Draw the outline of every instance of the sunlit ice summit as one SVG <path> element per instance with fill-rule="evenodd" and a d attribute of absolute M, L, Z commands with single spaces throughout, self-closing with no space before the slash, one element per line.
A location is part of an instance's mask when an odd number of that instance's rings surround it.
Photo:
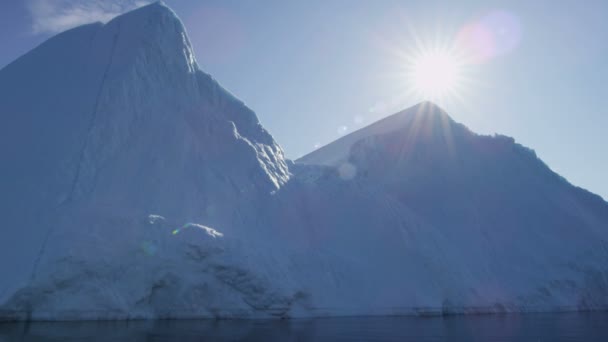
<path fill-rule="evenodd" d="M 186 31 L 175 13 L 159 2 L 117 17 L 106 24 L 88 24 L 57 35 L 0 70 L 0 150 L 4 160 L 0 173 L 0 215 L 4 224 L 0 241 L 0 318 L 4 320 L 73 319 L 313 317 L 324 316 L 477 313 L 606 309 L 608 305 L 608 204 L 598 196 L 570 184 L 541 161 L 532 150 L 505 136 L 477 135 L 431 102 L 424 102 L 351 133 L 295 161 L 286 159 L 280 146 L 262 126 L 254 112 L 198 67 Z"/>

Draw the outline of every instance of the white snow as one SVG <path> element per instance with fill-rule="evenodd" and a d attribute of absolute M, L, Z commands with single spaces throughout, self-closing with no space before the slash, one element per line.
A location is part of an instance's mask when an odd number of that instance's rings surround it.
<path fill-rule="evenodd" d="M 336 166 L 341 164 L 348 159 L 350 150 L 353 144 L 361 140 L 369 137 L 397 131 L 405 132 L 407 127 L 412 127 L 411 123 L 420 121 L 426 116 L 431 115 L 441 117 L 443 121 L 448 119 L 447 114 L 432 103 L 428 102 L 423 102 L 416 106 L 412 107 L 388 117 L 380 120 L 364 128 L 358 130 L 340 138 L 335 141 L 312 152 L 304 156 L 296 161 L 306 164 L 329 165 Z"/>
<path fill-rule="evenodd" d="M 155 3 L 101 24 L 82 26 L 54 37 L 0 71 L 0 156 L 0 215 L 3 225 L 0 241 L 0 319 L 96 319 L 230 317 L 294 317 L 340 315 L 425 314 L 608 309 L 608 205 L 600 197 L 573 186 L 549 169 L 533 152 L 507 137 L 475 135 L 433 104 L 424 103 L 352 133 L 294 162 L 285 160 L 282 151 L 251 110 L 198 68 L 185 30 L 176 15 L 162 3 Z"/>
<path fill-rule="evenodd" d="M 194 223 L 187 223 L 180 228 L 173 231 L 174 235 L 187 228 L 197 228 L 202 230 L 208 235 L 211 237 L 215 238 L 219 237 L 223 237 L 223 234 L 214 229 L 200 224 Z"/>
<path fill-rule="evenodd" d="M 148 221 L 150 224 L 154 224 L 158 223 L 162 221 L 165 221 L 165 219 L 163 216 L 154 214 L 150 214 L 149 216 L 148 214 Z"/>

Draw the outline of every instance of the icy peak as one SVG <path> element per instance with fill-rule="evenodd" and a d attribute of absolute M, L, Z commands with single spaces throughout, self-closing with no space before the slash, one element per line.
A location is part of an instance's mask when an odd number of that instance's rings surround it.
<path fill-rule="evenodd" d="M 106 31 L 112 32 L 116 43 L 116 50 L 118 57 L 144 57 L 148 63 L 152 60 L 159 61 L 166 65 L 175 66 L 192 73 L 198 70 L 192 47 L 184 26 L 178 16 L 166 5 L 161 0 L 118 16 L 109 22 L 105 27 Z"/>
<path fill-rule="evenodd" d="M 405 110 L 410 110 L 415 108 L 429 112 L 444 112 L 442 108 L 434 102 L 426 100 L 428 101 L 423 101 Z"/>
<path fill-rule="evenodd" d="M 173 18 L 179 22 L 179 19 L 172 9 L 167 6 L 163 1 L 156 1 L 149 4 L 140 7 L 121 15 L 117 16 L 115 19 L 128 16 L 135 17 L 152 17 L 160 15 L 165 15 Z"/>
<path fill-rule="evenodd" d="M 458 126 L 464 127 L 458 124 L 441 108 L 435 103 L 429 101 L 425 101 L 382 119 L 372 124 L 339 139 L 299 159 L 298 162 L 306 164 L 338 165 L 348 158 L 352 146 L 359 141 L 370 137 L 399 132 L 412 138 L 421 139 L 440 137 L 452 128 Z"/>
<path fill-rule="evenodd" d="M 428 101 L 424 101 L 379 121 L 378 123 L 385 122 L 385 124 L 392 125 L 397 129 L 405 126 L 409 127 L 413 122 L 420 125 L 430 128 L 435 125 L 442 124 L 454 123 L 451 117 L 443 109 L 433 102 Z"/>
<path fill-rule="evenodd" d="M 179 31 L 184 31 L 181 21 L 174 11 L 161 1 L 159 1 L 138 8 L 118 16 L 111 20 L 108 24 L 109 25 L 114 22 L 123 22 L 121 23 L 129 22 L 135 24 L 147 24 L 149 29 L 156 25 L 161 26 L 166 29 L 173 29 Z"/>

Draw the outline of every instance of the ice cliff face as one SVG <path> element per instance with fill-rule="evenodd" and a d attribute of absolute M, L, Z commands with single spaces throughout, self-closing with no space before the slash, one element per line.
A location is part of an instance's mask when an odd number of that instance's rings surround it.
<path fill-rule="evenodd" d="M 0 214 L 3 224 L 0 246 L 0 319 L 94 319 L 214 317 L 279 317 L 336 315 L 435 313 L 608 308 L 608 205 L 600 197 L 573 186 L 553 172 L 528 149 L 503 136 L 490 137 L 474 134 L 431 103 L 424 103 L 359 130 L 294 162 L 285 160 L 281 149 L 260 124 L 255 114 L 198 67 L 184 28 L 174 13 L 159 2 L 120 16 L 108 23 L 87 25 L 59 34 L 0 71 L 0 156 Z"/>
<path fill-rule="evenodd" d="M 405 278 L 396 282 L 407 292 L 392 298 L 414 295 L 402 303 L 415 303 L 436 312 L 501 311 L 605 308 L 608 298 L 606 275 L 608 224 L 608 205 L 600 197 L 572 185 L 549 169 L 531 150 L 516 143 L 510 137 L 477 135 L 454 121 L 438 107 L 430 103 L 423 103 L 355 132 L 301 158 L 298 162 L 327 165 L 333 178 L 356 185 L 358 191 L 379 194 L 390 210 L 380 217 L 400 216 L 404 217 L 393 224 L 396 228 L 392 235 L 403 237 L 403 246 L 394 248 L 405 254 L 388 269 L 402 271 Z M 370 230 L 375 234 L 388 229 L 377 223 Z M 385 244 L 378 241 L 377 251 Z M 374 259 L 386 252 L 376 253 Z M 377 264 L 390 265 L 391 261 Z"/>
<path fill-rule="evenodd" d="M 120 254 L 121 245 L 137 234 L 129 220 L 143 221 L 148 214 L 159 214 L 177 219 L 180 226 L 189 222 L 218 226 L 228 235 L 243 222 L 245 212 L 255 209 L 249 203 L 259 202 L 281 187 L 289 178 L 282 151 L 251 110 L 198 68 L 184 28 L 174 13 L 161 3 L 156 3 L 118 17 L 107 24 L 92 24 L 77 28 L 56 36 L 0 71 L 0 112 L 5 123 L 0 130 L 0 152 L 5 161 L 0 171 L 0 203 L 4 225 L 0 266 L 8 276 L 0 278 L 0 301 L 6 301 L 18 288 L 38 286 L 40 271 L 52 266 L 51 274 L 61 277 L 51 262 L 81 262 L 88 256 L 100 263 L 106 257 L 112 264 Z M 72 273 L 76 266 L 56 266 Z M 106 244 L 108 251 L 89 250 Z"/>

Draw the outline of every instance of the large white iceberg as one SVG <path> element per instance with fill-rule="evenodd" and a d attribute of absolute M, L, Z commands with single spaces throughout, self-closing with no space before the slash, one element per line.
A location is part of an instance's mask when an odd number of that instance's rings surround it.
<path fill-rule="evenodd" d="M 0 155 L 3 161 L 0 170 L 0 319 L 79 319 L 283 317 L 605 309 L 608 305 L 608 204 L 598 196 L 574 186 L 548 168 L 532 151 L 503 136 L 482 136 L 471 132 L 432 103 L 423 103 L 357 131 L 294 162 L 285 159 L 281 149 L 249 108 L 198 68 L 185 29 L 175 14 L 162 3 L 153 3 L 103 24 L 88 24 L 57 35 L 0 71 Z"/>

